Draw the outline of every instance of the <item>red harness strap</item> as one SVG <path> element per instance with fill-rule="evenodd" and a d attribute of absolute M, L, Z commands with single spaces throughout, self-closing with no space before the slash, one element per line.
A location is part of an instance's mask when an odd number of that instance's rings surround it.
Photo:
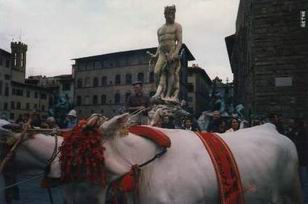
<path fill-rule="evenodd" d="M 140 125 L 136 125 L 136 126 L 129 127 L 129 132 L 130 132 L 139 136 L 141 136 L 151 140 L 155 143 L 162 147 L 167 148 L 168 148 L 171 146 L 171 142 L 169 137 L 164 134 L 164 133 L 157 129 L 152 127 Z"/>
<path fill-rule="evenodd" d="M 112 198 L 112 204 L 126 204 L 126 197 L 127 193 L 135 193 L 133 194 L 135 201 L 139 196 L 139 188 L 138 190 L 140 171 L 141 171 L 141 167 L 147 164 L 155 159 L 160 157 L 158 155 L 166 153 L 163 151 L 154 157 L 148 161 L 140 165 L 134 165 L 129 172 L 121 177 L 117 180 L 113 182 L 111 186 Z M 129 127 L 128 131 L 139 136 L 144 137 L 151 140 L 156 144 L 163 148 L 168 148 L 171 146 L 171 142 L 170 138 L 158 129 L 152 127 L 140 125 Z M 122 193 L 122 197 L 118 195 Z"/>
<path fill-rule="evenodd" d="M 218 182 L 219 191 L 220 199 L 220 204 L 245 204 L 244 200 L 243 189 L 239 172 L 237 165 L 232 153 L 229 148 L 227 144 L 217 135 L 212 133 L 202 132 L 196 132 L 208 152 L 213 163 L 215 169 Z"/>

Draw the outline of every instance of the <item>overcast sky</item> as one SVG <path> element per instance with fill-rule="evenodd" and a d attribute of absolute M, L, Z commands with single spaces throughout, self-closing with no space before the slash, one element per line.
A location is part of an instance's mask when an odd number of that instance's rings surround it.
<path fill-rule="evenodd" d="M 164 22 L 163 10 L 166 5 L 176 4 L 176 21 L 182 25 L 183 31 L 183 41 L 197 60 L 193 61 L 205 70 L 211 78 L 218 76 L 225 81 L 227 77 L 232 80 L 232 75 L 226 49 L 224 38 L 235 32 L 235 22 L 238 8 L 239 0 L 136 0 L 16 0 L 0 0 L 0 48 L 10 52 L 10 43 L 12 39 L 16 41 L 21 40 L 28 45 L 27 60 L 27 75 L 43 75 L 50 76 L 71 73 L 72 58 L 75 58 L 121 51 L 157 46 L 157 40 L 156 31 Z"/>

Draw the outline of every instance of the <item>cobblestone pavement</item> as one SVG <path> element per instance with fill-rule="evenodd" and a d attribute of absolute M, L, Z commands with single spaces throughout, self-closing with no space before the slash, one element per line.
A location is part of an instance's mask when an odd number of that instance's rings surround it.
<path fill-rule="evenodd" d="M 12 204 L 50 204 L 50 203 L 47 190 L 40 187 L 40 184 L 41 178 L 36 178 L 30 182 L 24 183 L 19 185 L 19 190 L 20 200 L 18 201 L 13 202 Z M 60 187 L 55 187 L 57 188 L 52 188 L 52 193 L 53 199 L 55 204 L 62 204 L 63 202 L 63 195 L 62 188 Z M 307 177 L 306 175 L 304 184 L 306 188 L 305 193 L 306 197 L 305 198 L 305 204 L 308 204 L 308 175 Z M 5 203 L 4 199 L 4 195 L 3 192 L 0 192 L 0 204 L 1 204 Z M 18 178 L 19 181 L 29 178 L 29 176 L 25 175 L 19 175 Z M 0 187 L 1 189 L 4 185 L 2 176 L 0 176 Z"/>
<path fill-rule="evenodd" d="M 14 201 L 13 204 L 50 204 L 50 202 L 47 190 L 40 187 L 41 178 L 37 178 L 35 179 L 34 179 L 29 182 L 18 185 L 20 198 L 18 201 Z M 57 187 L 52 189 L 52 196 L 55 204 L 62 204 L 63 202 L 63 198 L 62 189 L 61 187 Z M 4 199 L 4 195 L 3 192 L 0 192 L 0 204 L 1 204 L 5 203 Z M 19 175 L 18 178 L 19 181 L 29 178 L 29 176 L 25 175 Z M 4 182 L 2 177 L 1 175 L 0 182 L 0 188 L 2 188 Z"/>

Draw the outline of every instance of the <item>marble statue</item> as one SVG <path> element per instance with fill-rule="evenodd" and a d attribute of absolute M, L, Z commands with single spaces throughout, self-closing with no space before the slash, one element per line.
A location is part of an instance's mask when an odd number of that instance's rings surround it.
<path fill-rule="evenodd" d="M 175 22 L 175 14 L 176 10 L 175 5 L 170 6 L 166 6 L 164 10 L 164 14 L 166 22 L 158 29 L 157 33 L 159 45 L 155 54 L 148 53 L 151 55 L 150 65 L 156 61 L 154 72 L 156 80 L 157 87 L 155 95 L 152 97 L 154 100 L 159 99 L 166 101 L 177 102 L 180 100 L 178 98 L 180 86 L 180 82 L 179 78 L 181 65 L 179 56 L 179 52 L 181 48 L 182 44 L 182 28 L 180 24 Z"/>

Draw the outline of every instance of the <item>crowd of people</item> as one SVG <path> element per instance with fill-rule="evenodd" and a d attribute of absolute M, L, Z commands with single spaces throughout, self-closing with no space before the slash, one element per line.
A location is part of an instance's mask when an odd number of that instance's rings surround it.
<path fill-rule="evenodd" d="M 37 129 L 43 128 L 44 129 L 70 129 L 76 126 L 78 122 L 77 112 L 73 109 L 66 114 L 66 119 L 62 122 L 58 121 L 52 116 L 51 116 L 46 119 L 45 120 L 41 118 L 40 114 L 38 112 L 26 113 L 22 115 L 19 116 L 15 122 L 17 124 L 21 126 L 19 127 L 22 127 L 30 121 L 30 125 L 29 123 L 30 128 Z M 32 118 L 31 119 L 31 120 L 28 119 Z"/>

